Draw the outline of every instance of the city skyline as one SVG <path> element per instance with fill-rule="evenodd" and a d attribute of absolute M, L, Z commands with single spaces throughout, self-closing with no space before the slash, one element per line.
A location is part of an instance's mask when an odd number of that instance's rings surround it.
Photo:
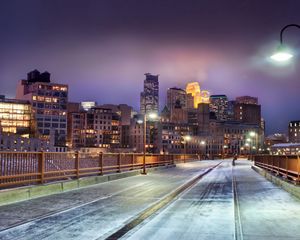
<path fill-rule="evenodd" d="M 299 62 L 296 58 L 291 65 L 282 67 L 275 66 L 266 59 L 277 46 L 279 39 L 279 31 L 286 24 L 300 22 L 297 12 L 297 1 L 288 1 L 280 3 L 272 1 L 228 1 L 224 2 L 192 1 L 188 4 L 178 1 L 150 1 L 127 1 L 125 5 L 122 1 L 109 2 L 91 1 L 87 3 L 80 1 L 27 1 L 23 3 L 16 1 L 1 2 L 2 43 L 0 49 L 3 56 L 0 61 L 0 77 L 1 93 L 14 98 L 16 84 L 28 72 L 36 68 L 51 72 L 56 82 L 70 85 L 70 101 L 94 100 L 100 103 L 126 103 L 137 109 L 139 108 L 139 94 L 142 90 L 143 74 L 147 72 L 160 75 L 160 88 L 161 110 L 165 102 L 167 88 L 174 87 L 184 88 L 187 82 L 197 81 L 213 94 L 226 94 L 231 100 L 238 96 L 248 95 L 258 97 L 262 107 L 263 116 L 266 121 L 267 133 L 286 132 L 289 121 L 299 119 L 298 109 L 291 108 L 300 98 L 297 93 L 300 84 L 298 79 L 299 71 Z M 292 29 L 286 35 L 288 44 L 296 48 L 299 44 L 297 32 Z"/>

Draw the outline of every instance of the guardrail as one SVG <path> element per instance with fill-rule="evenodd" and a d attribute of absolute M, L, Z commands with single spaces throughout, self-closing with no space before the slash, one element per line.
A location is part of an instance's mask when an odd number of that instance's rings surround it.
<path fill-rule="evenodd" d="M 143 154 L 129 153 L 110 153 L 88 154 L 76 152 L 57 153 L 51 152 L 0 152 L 0 189 L 6 187 L 10 187 L 45 183 L 53 181 L 74 179 L 86 176 L 101 175 L 109 173 L 114 173 L 139 169 L 143 168 Z M 199 159 L 199 156 L 195 154 L 188 155 L 172 154 L 147 154 L 145 158 L 145 168 L 172 164 L 175 162 L 184 162 L 188 160 L 192 160 Z"/>
<path fill-rule="evenodd" d="M 296 183 L 300 183 L 300 160 L 299 156 L 291 155 L 286 156 L 276 155 L 257 155 L 255 156 L 254 157 L 254 164 L 259 167 L 263 168 L 276 174 L 277 175 L 293 181 Z"/>

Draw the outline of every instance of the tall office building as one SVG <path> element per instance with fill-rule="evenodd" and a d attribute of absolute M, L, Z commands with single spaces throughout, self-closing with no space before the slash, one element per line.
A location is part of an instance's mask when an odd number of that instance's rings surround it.
<path fill-rule="evenodd" d="M 249 123 L 254 124 L 261 125 L 261 107 L 258 103 L 258 99 L 254 97 L 245 96 L 243 97 L 237 97 L 236 99 L 234 108 L 235 120 L 245 123 Z"/>
<path fill-rule="evenodd" d="M 146 78 L 144 81 L 144 90 L 140 95 L 140 110 L 141 114 L 153 112 L 158 114 L 159 108 L 159 83 L 158 79 L 159 75 L 153 75 L 149 73 L 145 73 Z"/>
<path fill-rule="evenodd" d="M 190 82 L 192 83 L 188 83 L 186 87 L 186 92 L 189 96 L 189 101 L 188 99 L 189 104 L 188 108 L 191 108 L 190 103 L 192 98 L 193 100 L 193 107 L 196 108 L 199 106 L 197 105 L 201 103 L 201 93 L 200 86 L 198 82 Z"/>
<path fill-rule="evenodd" d="M 225 121 L 228 117 L 228 112 L 227 114 L 228 108 L 228 99 L 226 95 L 211 95 L 210 98 L 210 105 L 209 103 L 210 112 L 214 113 L 217 120 Z"/>
<path fill-rule="evenodd" d="M 133 113 L 133 108 L 130 106 L 126 104 L 121 104 L 117 105 L 113 104 L 104 104 L 99 106 L 100 107 L 107 108 L 111 109 L 113 113 L 117 114 L 120 118 L 120 125 L 124 126 L 125 125 L 130 125 L 131 121 L 132 111 Z"/>
<path fill-rule="evenodd" d="M 289 142 L 292 143 L 300 143 L 300 122 L 299 120 L 297 121 L 290 121 L 289 126 L 289 130 L 288 128 L 289 134 Z"/>
<path fill-rule="evenodd" d="M 183 89 L 177 88 L 173 87 L 175 88 L 169 88 L 167 91 L 167 106 L 169 110 L 180 107 L 185 109 L 187 106 L 187 95 L 185 91 Z"/>
<path fill-rule="evenodd" d="M 170 112 L 170 121 L 176 123 L 186 123 L 187 121 L 187 96 L 186 92 L 182 89 L 178 88 L 169 88 L 167 92 L 167 107 Z"/>
<path fill-rule="evenodd" d="M 50 134 L 54 134 L 55 138 L 55 146 L 65 146 L 67 133 L 67 114 L 68 92 L 68 86 L 63 84 L 52 83 L 50 80 L 50 73 L 47 72 L 41 73 L 37 70 L 33 71 L 28 73 L 27 76 L 27 80 L 22 80 L 18 83 L 16 97 L 17 99 L 26 100 L 30 102 L 35 121 L 36 121 L 37 132 L 39 133 L 40 137 L 49 138 Z"/>
<path fill-rule="evenodd" d="M 236 98 L 236 102 L 242 104 L 256 104 L 257 106 L 258 102 L 258 98 L 257 97 L 245 96 L 241 96 Z"/>
<path fill-rule="evenodd" d="M 236 101 L 232 100 L 230 101 L 228 101 L 228 111 L 227 109 L 228 120 L 235 120 L 235 107 Z"/>
<path fill-rule="evenodd" d="M 202 90 L 201 93 L 201 102 L 207 104 L 211 103 L 210 102 L 210 92 L 206 90 Z"/>

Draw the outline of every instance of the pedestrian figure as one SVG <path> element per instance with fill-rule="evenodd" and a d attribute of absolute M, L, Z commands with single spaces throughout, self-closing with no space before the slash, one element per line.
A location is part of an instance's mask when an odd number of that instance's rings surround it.
<path fill-rule="evenodd" d="M 237 159 L 237 155 L 235 154 L 232 161 L 232 165 L 235 166 L 235 162 Z"/>

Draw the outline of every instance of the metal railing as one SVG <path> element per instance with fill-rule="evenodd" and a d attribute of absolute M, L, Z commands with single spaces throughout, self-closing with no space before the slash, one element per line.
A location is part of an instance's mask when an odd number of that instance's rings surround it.
<path fill-rule="evenodd" d="M 56 153 L 52 152 L 0 152 L 0 188 L 20 186 L 34 184 L 42 184 L 47 182 L 74 179 L 87 176 L 100 175 L 111 173 L 115 173 L 139 169 L 143 168 L 143 154 L 129 153 L 108 153 L 90 154 L 75 152 Z M 198 160 L 199 156 L 195 154 L 184 155 L 178 154 L 167 154 L 163 155 L 159 154 L 146 154 L 146 168 L 173 164 L 190 160 Z"/>
<path fill-rule="evenodd" d="M 300 180 L 300 160 L 299 156 L 293 155 L 284 156 L 278 155 L 257 155 L 255 156 L 254 157 L 254 164 L 259 167 L 263 168 L 276 174 L 277 175 L 293 181 L 299 184 Z"/>

